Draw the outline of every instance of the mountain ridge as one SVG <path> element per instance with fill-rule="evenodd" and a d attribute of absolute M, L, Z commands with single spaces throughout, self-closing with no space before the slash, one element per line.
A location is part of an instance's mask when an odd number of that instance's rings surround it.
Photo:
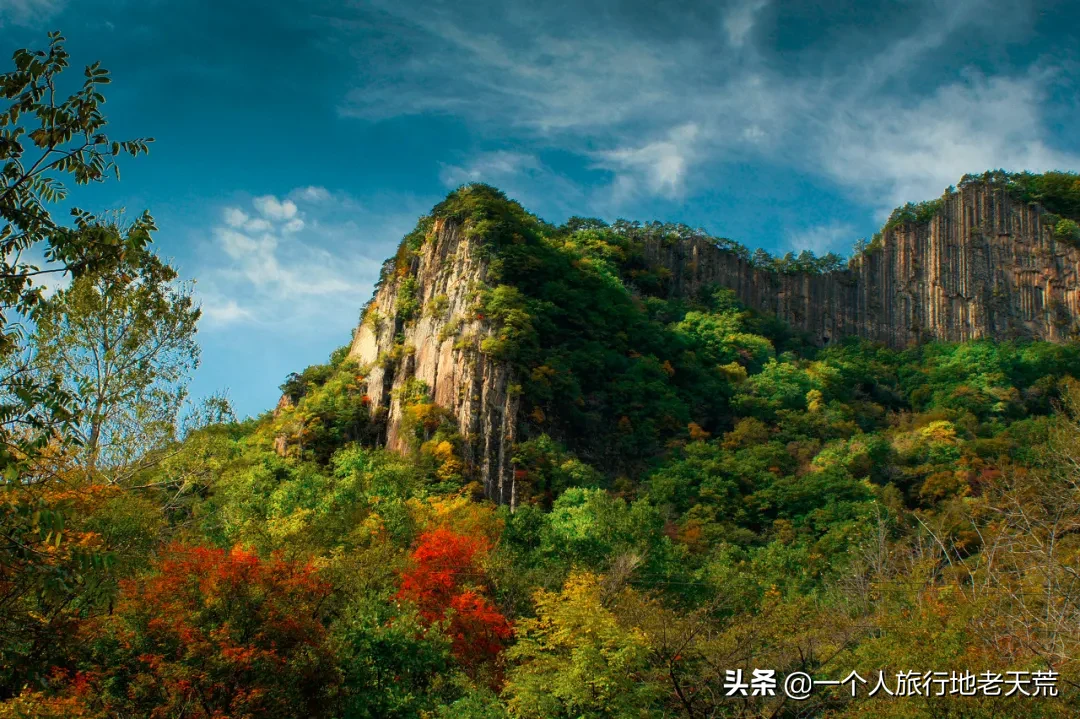
<path fill-rule="evenodd" d="M 847 268 L 823 272 L 780 272 L 755 266 L 745 252 L 734 251 L 701 234 L 677 238 L 657 232 L 625 241 L 598 223 L 570 232 L 544 224 L 493 188 L 480 185 L 463 187 L 434 209 L 402 243 L 397 255 L 388 262 L 347 354 L 361 366 L 372 412 L 385 419 L 384 444 L 393 450 L 406 451 L 417 420 L 410 417 L 410 396 L 420 396 L 444 412 L 463 437 L 462 459 L 482 484 L 485 496 L 512 507 L 519 501 L 514 452 L 526 425 L 552 429 L 560 424 L 542 394 L 563 371 L 539 359 L 540 346 L 566 333 L 548 325 L 567 322 L 582 340 L 599 321 L 550 309 L 559 299 L 543 296 L 548 287 L 568 274 L 589 276 L 577 291 L 615 297 L 616 315 L 637 312 L 655 296 L 678 301 L 727 290 L 740 305 L 791 328 L 800 343 L 818 347 L 852 336 L 898 348 L 933 340 L 956 342 L 981 339 L 1064 341 L 1075 334 L 1080 310 L 1080 249 L 1055 237 L 1058 217 L 992 182 L 968 182 L 936 201 L 931 217 L 890 222 L 870 248 L 852 258 Z M 609 342 L 631 358 L 648 350 L 622 341 L 617 332 Z M 650 353 L 662 369 L 673 372 L 673 359 Z M 756 350 L 752 346 L 736 362 L 746 366 Z M 588 403 L 589 391 L 577 388 L 578 401 Z M 579 412 L 572 407 L 554 413 L 562 417 Z M 608 374 L 633 369 L 621 364 Z"/>

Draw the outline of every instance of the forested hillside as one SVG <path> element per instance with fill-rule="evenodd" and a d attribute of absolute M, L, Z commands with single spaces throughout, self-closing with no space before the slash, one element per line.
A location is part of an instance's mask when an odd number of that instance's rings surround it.
<path fill-rule="evenodd" d="M 470 361 L 502 361 L 513 369 L 522 429 L 511 450 L 518 491 L 514 507 L 489 501 L 468 459 L 470 439 L 420 380 L 399 386 L 402 451 L 382 449 L 388 417 L 368 394 L 371 372 L 341 347 L 322 364 L 286 377 L 277 408 L 239 422 L 221 397 L 190 407 L 185 390 L 198 359 L 196 306 L 190 285 L 152 251 L 153 221 L 76 214 L 72 229 L 53 221 L 54 180 L 103 181 L 115 156 L 146 152 L 146 140 L 112 144 L 96 111 L 104 71 L 89 69 L 84 91 L 56 110 L 45 90 L 68 62 L 59 37 L 47 52 L 20 54 L 0 85 L 10 107 L 0 118 L 3 154 L 4 367 L 0 501 L 0 717 L 638 718 L 643 717 L 1070 717 L 1080 711 L 1080 342 L 985 341 L 890 347 L 853 338 L 820 346 L 717 285 L 680 295 L 640 250 L 648 236 L 679 244 L 695 232 L 680 226 L 574 219 L 559 227 L 543 222 L 487 185 L 461 187 L 423 219 L 383 270 L 383 283 L 405 280 L 410 261 L 440 221 L 457 221 L 484 247 L 491 270 L 468 310 L 495 328 L 482 342 L 456 337 Z M 1076 242 L 1080 178 L 1062 173 L 975 176 L 1053 211 L 1062 242 Z M 72 274 L 71 286 L 44 297 L 19 252 L 35 245 Z M 820 273 L 838 268 L 838 257 L 769 259 L 721 242 L 771 271 Z M 402 281 L 399 326 L 448 309 Z M 783 678 L 798 671 L 819 682 L 805 699 L 786 695 Z M 889 222 L 919 222 L 933 207 L 908 206 Z M 957 683 L 955 674 L 972 673 L 971 692 L 934 692 Z M 411 351 L 403 340 L 380 362 L 396 362 Z M 775 684 L 756 678 L 755 670 L 775 670 Z"/>

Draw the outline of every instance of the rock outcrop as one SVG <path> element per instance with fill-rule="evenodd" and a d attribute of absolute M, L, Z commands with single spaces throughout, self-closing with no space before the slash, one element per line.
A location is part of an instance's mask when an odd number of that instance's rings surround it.
<path fill-rule="evenodd" d="M 1004 190 L 972 185 L 944 198 L 942 208 L 929 223 L 905 225 L 884 231 L 882 248 L 854 259 L 849 269 L 825 274 L 781 274 L 759 270 L 732 254 L 719 252 L 708 241 L 696 240 L 665 248 L 653 243 L 647 248 L 651 259 L 671 269 L 679 292 L 690 292 L 703 285 L 717 283 L 734 290 L 744 305 L 774 314 L 821 344 L 846 336 L 860 336 L 898 348 L 929 340 L 962 341 L 983 338 L 1065 340 L 1080 314 L 1080 251 L 1053 239 L 1053 229 L 1037 206 L 1018 203 Z"/>
<path fill-rule="evenodd" d="M 700 238 L 671 244 L 649 239 L 644 250 L 649 262 L 669 269 L 673 293 L 688 293 L 716 283 L 733 290 L 745 305 L 775 315 L 821 344 L 846 336 L 864 337 L 897 348 L 928 340 L 962 341 L 981 338 L 1065 340 L 1080 315 L 1080 250 L 1054 240 L 1052 227 L 1039 207 L 1018 202 L 1004 190 L 973 184 L 943 198 L 941 209 L 929 223 L 904 225 L 884 231 L 883 246 L 854 259 L 848 269 L 824 274 L 780 274 L 756 268 L 737 255 Z M 425 382 L 435 402 L 453 414 L 466 441 L 466 460 L 483 481 L 486 495 L 499 503 L 515 504 L 511 451 L 519 424 L 513 369 L 478 351 L 481 341 L 496 331 L 477 311 L 476 298 L 488 272 L 481 241 L 453 222 L 439 220 L 419 252 L 383 281 L 355 335 L 350 355 L 369 368 L 368 391 L 373 406 L 388 408 L 386 446 L 396 450 L 405 446 L 400 431 L 403 408 L 397 396 L 411 378 Z M 402 320 L 402 298 L 421 309 L 409 323 Z"/>
<path fill-rule="evenodd" d="M 400 451 L 408 445 L 400 430 L 404 411 L 399 395 L 410 379 L 424 381 L 435 403 L 450 411 L 466 441 L 464 458 L 483 483 L 486 496 L 500 503 L 515 505 L 510 454 L 516 435 L 518 403 L 512 387 L 512 370 L 507 364 L 496 362 L 477 350 L 483 339 L 492 335 L 495 329 L 476 313 L 476 296 L 488 273 L 479 240 L 468 236 L 460 225 L 437 220 L 428 241 L 423 244 L 418 257 L 414 257 L 380 287 L 368 308 L 351 345 L 350 356 L 368 368 L 367 391 L 372 408 L 388 407 L 386 447 Z M 401 318 L 400 303 L 403 291 L 412 294 L 413 303 L 422 308 L 410 323 Z"/>

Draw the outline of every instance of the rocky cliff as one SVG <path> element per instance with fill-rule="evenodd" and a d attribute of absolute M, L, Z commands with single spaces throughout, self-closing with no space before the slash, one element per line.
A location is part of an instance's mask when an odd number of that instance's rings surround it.
<path fill-rule="evenodd" d="M 822 274 L 782 274 L 758 270 L 731 253 L 720 252 L 707 241 L 696 240 L 669 247 L 652 242 L 647 248 L 651 259 L 673 270 L 678 291 L 689 292 L 702 285 L 717 283 L 734 290 L 745 305 L 774 314 L 822 345 L 842 336 L 860 336 L 898 348 L 923 340 L 963 341 L 982 338 L 1064 341 L 1080 313 L 1080 250 L 1053 240 L 1053 226 L 1037 206 L 1018 203 L 1006 191 L 976 184 L 944 197 L 942 209 L 927 223 L 901 225 L 884 231 L 882 247 L 855 258 L 847 270 Z"/>
<path fill-rule="evenodd" d="M 980 338 L 1064 340 L 1073 330 L 1080 313 L 1080 250 L 1054 240 L 1052 227 L 1038 207 L 1019 202 L 1003 190 L 976 184 L 944 197 L 939 212 L 928 222 L 886 229 L 879 247 L 853 260 L 848 269 L 822 274 L 783 274 L 757 269 L 737 254 L 720 248 L 704 238 L 675 243 L 648 239 L 643 250 L 648 264 L 666 269 L 671 293 L 678 294 L 717 284 L 732 289 L 745 305 L 779 317 L 821 345 L 844 336 L 861 336 L 897 348 L 928 340 L 961 341 Z M 465 440 L 464 459 L 483 483 L 486 495 L 497 502 L 515 504 L 514 477 L 511 455 L 520 422 L 513 367 L 480 351 L 481 342 L 498 331 L 480 310 L 476 299 L 491 269 L 480 233 L 470 233 L 467 224 L 443 218 L 433 222 L 423 242 L 389 268 L 354 337 L 350 353 L 366 370 L 371 405 L 388 409 L 386 446 L 403 449 L 401 393 L 410 379 L 423 380 L 434 402 L 452 413 Z"/>
<path fill-rule="evenodd" d="M 479 351 L 480 342 L 495 331 L 477 312 L 476 297 L 488 274 L 479 239 L 469 236 L 461 225 L 437 220 L 419 251 L 385 280 L 368 307 L 352 342 L 350 356 L 368 368 L 367 391 L 372 408 L 388 408 L 386 446 L 401 451 L 407 446 L 401 431 L 403 408 L 400 395 L 408 379 L 424 381 L 435 403 L 450 411 L 466 441 L 464 459 L 482 482 L 487 496 L 500 503 L 515 504 L 510 456 L 516 433 L 518 408 L 516 396 L 510 391 L 512 371 L 508 364 L 495 362 Z M 404 318 L 400 304 L 404 295 L 418 308 L 414 318 Z"/>

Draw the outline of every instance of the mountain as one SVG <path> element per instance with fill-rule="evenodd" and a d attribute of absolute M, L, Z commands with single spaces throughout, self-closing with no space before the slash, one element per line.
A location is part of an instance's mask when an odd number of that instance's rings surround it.
<path fill-rule="evenodd" d="M 988 175 L 966 179 L 939 200 L 901 207 L 855 258 L 768 255 L 684 226 L 572 218 L 560 227 L 545 223 L 489 186 L 464 186 L 434 208 L 391 258 L 352 342 L 285 381 L 276 410 L 236 422 L 224 402 L 209 404 L 188 430 L 126 464 L 81 471 L 82 445 L 51 446 L 0 494 L 10 559 L 0 567 L 0 717 L 159 716 L 228 716 L 544 719 L 548 717 L 911 717 L 928 715 L 1075 717 L 1080 706 L 1080 593 L 1074 591 L 1080 544 L 1080 344 L 1073 340 L 1080 181 L 1075 174 Z M 129 328 L 130 297 L 146 291 L 141 277 L 108 287 L 116 302 L 97 302 L 85 279 L 48 300 L 52 313 L 68 317 L 64 346 L 81 343 L 88 373 L 116 344 L 99 327 Z M 730 692 L 764 670 L 777 679 L 775 693 Z M 985 677 L 986 693 L 946 695 L 945 682 L 970 687 Z M 792 675 L 815 679 L 813 695 L 790 692 Z M 124 433 L 146 401 L 119 418 Z M 168 321 L 154 299 L 150 325 Z"/>
<path fill-rule="evenodd" d="M 419 399 L 444 410 L 461 435 L 463 460 L 490 499 L 513 506 L 521 500 L 515 446 L 542 433 L 557 437 L 590 463 L 633 474 L 636 465 L 660 451 L 663 441 L 692 422 L 710 432 L 725 428 L 727 391 L 702 377 L 720 364 L 729 365 L 728 374 L 755 370 L 777 352 L 812 353 L 815 348 L 857 337 L 898 349 L 925 341 L 1010 340 L 1064 341 L 1076 331 L 1080 310 L 1080 255 L 1072 222 L 1031 201 L 1033 197 L 1070 208 L 1072 186 L 1053 193 L 1055 176 L 989 174 L 967 178 L 936 201 L 899 208 L 877 237 L 844 267 L 821 271 L 821 264 L 764 262 L 739 245 L 679 226 L 574 219 L 562 228 L 546 224 L 491 187 L 476 184 L 456 190 L 404 239 L 395 257 L 388 260 L 347 353 L 362 368 L 370 410 L 385 422 L 379 440 L 391 449 L 405 451 L 415 430 L 408 408 Z M 703 349 L 670 325 L 688 310 L 722 310 L 729 306 L 748 311 L 774 346 L 740 346 L 737 336 L 727 348 Z M 644 375 L 652 393 L 670 397 L 675 408 L 648 401 L 627 403 L 625 378 Z M 650 424 L 656 436 L 625 447 L 611 440 L 611 427 Z M 717 402 L 693 395 L 714 392 Z M 1068 184 L 1076 176 L 1058 173 Z"/>

